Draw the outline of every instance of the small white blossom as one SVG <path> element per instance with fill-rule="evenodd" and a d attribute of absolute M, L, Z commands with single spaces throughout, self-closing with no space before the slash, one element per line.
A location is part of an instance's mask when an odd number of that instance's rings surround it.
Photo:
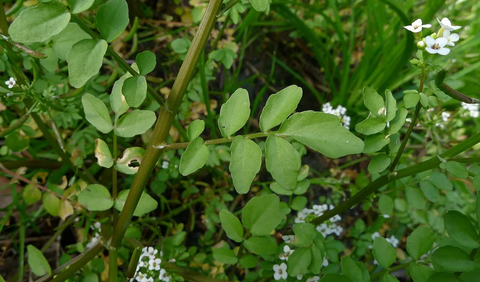
<path fill-rule="evenodd" d="M 399 243 L 399 240 L 395 237 L 393 235 L 389 238 L 386 238 L 387 242 L 388 242 L 395 248 L 397 248 Z"/>
<path fill-rule="evenodd" d="M 440 21 L 437 17 L 437 20 L 442 27 L 443 28 L 447 31 L 453 31 L 461 28 L 461 26 L 453 26 L 448 18 L 444 18 Z"/>
<path fill-rule="evenodd" d="M 13 88 L 16 84 L 16 82 L 14 78 L 12 77 L 10 77 L 10 79 L 4 83 L 8 86 L 9 89 Z"/>
<path fill-rule="evenodd" d="M 380 232 L 374 232 L 371 236 L 372 240 L 374 240 L 379 237 L 380 237 L 382 236 L 378 233 Z"/>
<path fill-rule="evenodd" d="M 453 42 L 457 42 L 460 38 L 458 34 L 452 33 L 450 31 L 446 30 L 443 33 L 442 37 L 447 39 L 448 41 L 446 45 L 449 46 L 455 46 L 455 43 Z"/>
<path fill-rule="evenodd" d="M 420 19 L 415 20 L 412 24 L 408 26 L 404 26 L 404 28 L 414 33 L 417 33 L 421 31 L 423 27 L 424 28 L 430 28 L 431 26 L 431 24 L 422 24 L 422 20 Z"/>
<path fill-rule="evenodd" d="M 168 169 L 169 165 L 169 162 L 167 161 L 163 161 L 162 164 L 162 169 Z"/>
<path fill-rule="evenodd" d="M 284 251 L 284 253 L 280 254 L 279 257 L 281 260 L 286 260 L 287 262 L 289 257 L 294 251 L 293 249 L 292 251 L 288 245 L 285 245 L 283 249 Z"/>
<path fill-rule="evenodd" d="M 322 204 L 324 205 L 314 205 L 312 209 L 313 209 L 314 213 L 316 216 L 320 216 L 323 215 L 324 212 L 328 210 L 328 205 L 326 204 Z"/>
<path fill-rule="evenodd" d="M 275 264 L 274 266 L 273 264 L 274 275 L 274 279 L 277 280 L 283 279 L 287 279 L 288 275 L 287 271 L 287 266 L 285 263 L 281 263 L 280 265 Z"/>
<path fill-rule="evenodd" d="M 441 117 L 442 115 L 442 120 L 445 122 L 447 122 L 450 116 L 451 116 L 450 113 L 446 112 L 442 112 Z"/>
<path fill-rule="evenodd" d="M 336 108 L 334 109 L 329 102 L 322 105 L 322 112 L 334 115 L 340 118 L 340 120 L 345 128 L 349 129 L 350 122 L 351 118 L 348 116 L 346 114 L 347 109 L 344 107 L 340 105 Z"/>
<path fill-rule="evenodd" d="M 153 259 L 149 260 L 149 265 L 148 269 L 150 270 L 154 270 L 159 271 L 160 269 L 161 259 L 157 258 L 155 259 Z"/>
<path fill-rule="evenodd" d="M 329 265 L 329 263 L 326 257 L 324 257 L 324 259 L 322 263 L 322 266 L 326 266 L 325 267 Z"/>
<path fill-rule="evenodd" d="M 165 282 L 169 282 L 171 278 L 170 277 L 166 271 L 165 269 L 161 269 L 160 272 L 159 278 L 160 280 Z"/>
<path fill-rule="evenodd" d="M 295 235 L 283 235 L 282 238 L 283 241 L 288 244 L 292 242 L 295 237 L 293 236 Z"/>
<path fill-rule="evenodd" d="M 316 276 L 312 277 L 306 280 L 306 282 L 316 282 L 320 280 L 320 277 L 319 276 Z"/>
<path fill-rule="evenodd" d="M 425 37 L 425 42 L 427 46 L 425 49 L 428 53 L 433 54 L 435 54 L 446 55 L 450 53 L 450 49 L 444 47 L 448 44 L 448 40 L 449 39 L 442 37 L 435 39 L 430 36 Z"/>
<path fill-rule="evenodd" d="M 477 104 L 470 104 L 462 102 L 461 104 L 462 108 L 469 111 L 470 118 L 471 117 L 475 118 L 479 117 L 479 105 Z"/>

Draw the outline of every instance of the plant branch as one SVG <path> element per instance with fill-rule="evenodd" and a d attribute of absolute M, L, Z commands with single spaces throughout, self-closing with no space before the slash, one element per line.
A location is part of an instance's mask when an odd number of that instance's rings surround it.
<path fill-rule="evenodd" d="M 181 143 L 176 143 L 160 146 L 158 147 L 166 150 L 173 150 L 187 148 L 190 143 L 191 142 L 183 142 Z M 232 142 L 234 137 L 229 137 L 231 138 L 222 138 L 209 140 L 205 141 L 205 145 L 213 145 L 227 143 Z M 267 137 L 272 134 L 275 134 L 275 132 L 271 132 L 265 133 L 259 132 L 261 133 L 255 133 L 251 134 L 243 135 L 246 139 L 251 139 Z"/>
<path fill-rule="evenodd" d="M 162 154 L 163 150 L 159 149 L 159 145 L 164 144 L 174 120 L 175 115 L 180 105 L 186 89 L 195 69 L 200 55 L 209 37 L 217 18 L 217 14 L 222 2 L 221 0 L 210 0 L 204 16 L 200 24 L 197 32 L 193 39 L 177 77 L 172 87 L 171 92 L 166 102 L 166 107 L 162 107 L 153 132 L 150 144 L 148 146 L 139 169 L 136 175 L 124 207 L 121 213 L 117 224 L 114 230 L 112 239 L 110 243 L 110 248 L 118 248 L 121 244 L 125 232 L 129 225 L 135 209 L 145 186 L 155 165 Z"/>

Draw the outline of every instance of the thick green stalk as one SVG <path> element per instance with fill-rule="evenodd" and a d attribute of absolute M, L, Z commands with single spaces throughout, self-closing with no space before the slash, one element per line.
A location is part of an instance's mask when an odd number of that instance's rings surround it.
<path fill-rule="evenodd" d="M 204 16 L 197 32 L 187 53 L 173 86 L 170 94 L 166 102 L 166 107 L 162 107 L 151 139 L 139 169 L 136 175 L 129 194 L 114 231 L 112 239 L 110 243 L 110 248 L 116 249 L 120 246 L 126 230 L 130 224 L 130 222 L 141 195 L 155 165 L 163 152 L 162 146 L 164 145 L 176 113 L 181 103 L 182 98 L 195 69 L 201 53 L 209 37 L 217 18 L 216 17 L 222 2 L 221 0 L 210 0 Z"/>
<path fill-rule="evenodd" d="M 318 225 L 324 222 L 330 218 L 347 210 L 360 203 L 383 186 L 395 180 L 396 180 L 438 167 L 441 162 L 437 155 L 436 156 L 428 160 L 406 168 L 383 176 L 377 179 L 362 189 L 356 194 L 351 197 L 346 201 L 340 204 L 335 208 L 326 212 L 321 216 L 314 219 L 311 223 L 315 225 Z M 480 133 L 477 133 L 468 139 L 451 148 L 439 156 L 443 159 L 447 159 L 452 158 L 479 143 L 480 143 Z"/>

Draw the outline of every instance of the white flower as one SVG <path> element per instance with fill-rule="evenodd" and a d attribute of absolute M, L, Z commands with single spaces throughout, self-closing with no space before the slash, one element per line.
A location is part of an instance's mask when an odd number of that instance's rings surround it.
<path fill-rule="evenodd" d="M 461 26 L 453 26 L 448 18 L 444 18 L 440 21 L 437 17 L 437 20 L 442 27 L 443 28 L 448 31 L 453 31 L 461 28 Z"/>
<path fill-rule="evenodd" d="M 388 218 L 391 217 L 387 214 L 384 214 L 383 216 L 384 218 Z"/>
<path fill-rule="evenodd" d="M 324 259 L 322 263 L 322 266 L 328 266 L 329 264 L 329 263 L 326 257 L 324 257 Z"/>
<path fill-rule="evenodd" d="M 324 205 L 314 205 L 313 208 L 314 213 L 316 216 L 320 216 L 323 215 L 324 212 L 328 210 L 328 205 L 326 204 L 322 204 Z"/>
<path fill-rule="evenodd" d="M 448 44 L 448 39 L 443 37 L 442 37 L 435 39 L 430 36 L 425 37 L 425 42 L 427 46 L 425 49 L 428 53 L 433 54 L 447 55 L 450 51 L 450 49 L 444 47 Z"/>
<path fill-rule="evenodd" d="M 282 238 L 283 241 L 288 244 L 291 243 L 294 238 L 294 235 L 283 235 Z"/>
<path fill-rule="evenodd" d="M 14 78 L 12 77 L 10 77 L 10 79 L 4 83 L 8 86 L 9 89 L 13 88 L 16 84 L 16 82 Z"/>
<path fill-rule="evenodd" d="M 399 240 L 395 237 L 393 235 L 389 238 L 386 238 L 387 241 L 395 248 L 399 247 L 398 246 Z"/>
<path fill-rule="evenodd" d="M 316 227 L 316 230 L 320 233 L 325 237 L 329 234 L 330 230 L 328 226 L 326 225 L 328 224 L 323 223 L 322 224 Z"/>
<path fill-rule="evenodd" d="M 166 271 L 165 269 L 161 269 L 160 272 L 159 278 L 160 280 L 165 282 L 169 282 L 171 278 L 170 277 Z"/>
<path fill-rule="evenodd" d="M 163 161 L 162 164 L 162 169 L 168 169 L 169 165 L 169 162 L 167 161 Z"/>
<path fill-rule="evenodd" d="M 149 265 L 148 269 L 150 270 L 154 270 L 159 271 L 160 269 L 160 267 L 161 259 L 157 258 L 155 259 L 153 259 L 149 260 Z"/>
<path fill-rule="evenodd" d="M 479 111 L 480 113 L 479 105 L 477 104 L 470 104 L 462 102 L 461 104 L 462 108 L 469 111 L 470 118 L 471 117 L 475 118 L 479 117 Z"/>
<path fill-rule="evenodd" d="M 380 232 L 376 232 L 371 235 L 372 240 L 374 240 L 378 237 L 381 237 L 379 233 Z"/>
<path fill-rule="evenodd" d="M 334 233 L 338 236 L 340 236 L 343 231 L 343 228 L 342 227 L 337 225 L 334 229 L 330 230 L 333 232 L 331 233 Z"/>
<path fill-rule="evenodd" d="M 457 42 L 460 38 L 458 34 L 452 33 L 448 30 L 445 30 L 443 33 L 442 37 L 447 39 L 448 41 L 446 45 L 449 46 L 455 46 L 455 43 L 453 42 Z"/>
<path fill-rule="evenodd" d="M 330 222 L 334 223 L 335 222 L 341 221 L 341 218 L 338 214 L 336 215 L 331 218 L 330 217 Z"/>
<path fill-rule="evenodd" d="M 421 31 L 423 27 L 424 28 L 430 28 L 431 26 L 431 24 L 427 24 L 423 25 L 421 19 L 417 19 L 417 20 L 413 22 L 410 26 L 404 26 L 404 28 L 414 33 L 417 33 Z"/>
<path fill-rule="evenodd" d="M 450 116 L 451 116 L 450 113 L 446 112 L 442 112 L 442 120 L 445 122 L 447 122 Z"/>
<path fill-rule="evenodd" d="M 285 245 L 283 249 L 284 251 L 284 253 L 280 254 L 279 257 L 281 260 L 286 260 L 287 262 L 289 257 L 294 251 L 293 249 L 292 251 L 288 245 Z"/>
<path fill-rule="evenodd" d="M 285 263 L 281 263 L 280 265 L 275 264 L 273 267 L 274 272 L 274 279 L 277 280 L 283 279 L 287 279 L 288 275 L 287 271 L 287 266 Z"/>
<path fill-rule="evenodd" d="M 319 276 L 316 276 L 312 277 L 306 280 L 306 282 L 316 282 L 320 280 L 320 277 Z"/>

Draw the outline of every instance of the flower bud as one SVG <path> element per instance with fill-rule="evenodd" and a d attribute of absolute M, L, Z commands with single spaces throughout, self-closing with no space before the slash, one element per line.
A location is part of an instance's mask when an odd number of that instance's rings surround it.
<path fill-rule="evenodd" d="M 420 41 L 418 41 L 417 44 L 417 48 L 421 50 L 424 50 L 426 46 L 425 42 L 422 40 Z"/>
<path fill-rule="evenodd" d="M 432 33 L 431 36 L 433 39 L 437 39 L 438 37 L 439 36 L 435 33 Z"/>

